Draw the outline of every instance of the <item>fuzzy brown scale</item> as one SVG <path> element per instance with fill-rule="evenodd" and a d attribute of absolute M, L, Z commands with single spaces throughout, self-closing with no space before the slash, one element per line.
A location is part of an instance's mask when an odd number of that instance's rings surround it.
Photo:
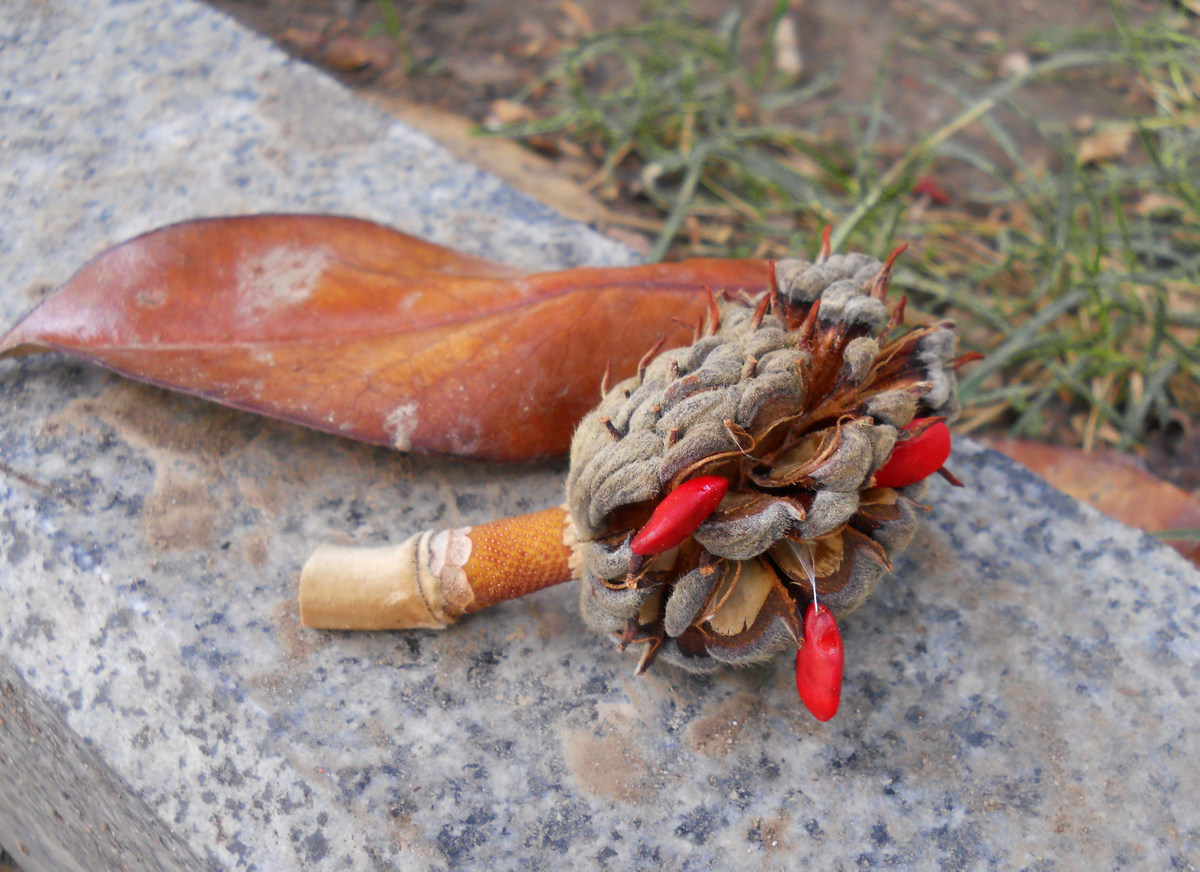
<path fill-rule="evenodd" d="M 590 627 L 618 636 L 622 646 L 645 643 L 639 672 L 659 658 L 698 673 L 763 660 L 802 641 L 802 617 L 816 590 L 821 603 L 840 617 L 862 603 L 914 535 L 924 484 L 898 489 L 873 487 L 873 475 L 889 458 L 900 430 L 918 415 L 955 417 L 954 330 L 948 321 L 890 336 L 902 319 L 903 299 L 889 311 L 885 298 L 891 265 L 857 253 L 774 263 L 774 287 L 764 300 L 726 299 L 691 346 L 648 354 L 636 375 L 608 389 L 598 407 L 579 426 L 572 444 L 566 500 L 582 555 L 581 611 Z M 629 542 L 659 501 L 681 482 L 702 475 L 721 475 L 731 486 L 717 510 L 679 546 L 649 558 L 633 554 Z"/>

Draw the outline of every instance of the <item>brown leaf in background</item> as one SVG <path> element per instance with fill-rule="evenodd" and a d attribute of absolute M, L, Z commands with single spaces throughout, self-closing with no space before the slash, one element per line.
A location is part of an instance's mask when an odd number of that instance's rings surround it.
<path fill-rule="evenodd" d="M 1181 529 L 1200 528 L 1200 498 L 1148 472 L 1129 456 L 1115 451 L 1085 452 L 1081 450 L 1010 438 L 984 436 L 981 441 L 1038 473 L 1056 488 L 1086 503 L 1114 519 L 1149 532 Z M 1200 567 L 1200 543 L 1192 541 L 1167 542 L 1195 564 Z"/>
<path fill-rule="evenodd" d="M 343 33 L 333 37 L 325 44 L 322 59 L 326 65 L 343 72 L 379 71 L 387 68 L 394 62 L 397 51 L 394 43 L 386 37 L 365 37 L 349 33 Z"/>
<path fill-rule="evenodd" d="M 537 114 L 530 106 L 508 99 L 496 99 L 491 102 L 488 114 L 483 123 L 488 129 L 495 130 L 507 125 L 537 120 Z"/>
<path fill-rule="evenodd" d="M 568 35 L 575 37 L 582 37 L 589 36 L 595 32 L 595 25 L 591 17 L 580 4 L 571 0 L 561 0 L 558 7 L 569 22 Z"/>
<path fill-rule="evenodd" d="M 711 259 L 623 268 L 584 268 L 533 274 L 437 246 L 370 222 L 333 216 L 267 215 L 199 220 L 160 229 L 110 249 L 95 258 L 0 340 L 0 358 L 59 349 L 131 377 L 344 436 L 406 450 L 518 461 L 565 452 L 575 423 L 599 399 L 599 381 L 609 359 L 615 381 L 632 373 L 642 355 L 663 333 L 674 346 L 690 341 L 690 331 L 671 319 L 697 322 L 706 308 L 704 288 L 761 291 L 769 281 L 768 261 Z"/>
<path fill-rule="evenodd" d="M 1109 161 L 1123 157 L 1128 151 L 1133 140 L 1134 130 L 1133 126 L 1128 124 L 1113 124 L 1079 141 L 1078 160 L 1081 165 Z"/>

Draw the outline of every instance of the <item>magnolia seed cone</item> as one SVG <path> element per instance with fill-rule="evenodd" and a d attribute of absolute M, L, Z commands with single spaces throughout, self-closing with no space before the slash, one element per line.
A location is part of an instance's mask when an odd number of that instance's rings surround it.
<path fill-rule="evenodd" d="M 568 507 L 577 537 L 582 615 L 589 625 L 628 644 L 645 642 L 639 672 L 657 657 L 696 672 L 764 660 L 802 640 L 801 616 L 814 595 L 840 617 L 862 603 L 915 533 L 922 484 L 898 489 L 874 487 L 873 474 L 888 460 L 901 429 L 918 416 L 955 417 L 954 332 L 950 321 L 921 327 L 889 339 L 902 319 L 903 301 L 890 311 L 885 299 L 891 266 L 861 253 L 775 263 L 775 288 L 762 300 L 731 300 L 714 307 L 707 327 L 691 346 L 647 356 L 638 374 L 611 388 L 574 434 L 567 487 Z M 679 546 L 649 558 L 633 554 L 629 543 L 663 497 L 686 479 L 720 474 L 731 486 L 717 510 Z"/>

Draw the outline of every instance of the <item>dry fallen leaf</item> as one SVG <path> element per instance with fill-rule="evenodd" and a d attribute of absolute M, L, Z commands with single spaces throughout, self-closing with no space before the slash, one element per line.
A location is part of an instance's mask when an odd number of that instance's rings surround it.
<path fill-rule="evenodd" d="M 1089 113 L 1081 113 L 1073 118 L 1071 122 L 1071 128 L 1077 133 L 1083 134 L 1088 132 L 1095 126 L 1096 122 L 1095 116 Z"/>
<path fill-rule="evenodd" d="M 941 0 L 933 5 L 933 13 L 944 22 L 964 27 L 972 27 L 977 20 L 975 15 L 962 5 L 951 0 Z"/>
<path fill-rule="evenodd" d="M 784 15 L 778 22 L 773 39 L 774 64 L 776 71 L 789 81 L 797 81 L 803 73 L 803 59 L 800 46 L 800 42 L 794 18 L 789 15 Z"/>
<path fill-rule="evenodd" d="M 1000 61 L 998 71 L 1002 78 L 1011 78 L 1028 73 L 1032 66 L 1030 58 L 1025 52 L 1015 51 L 1005 54 Z"/>
<path fill-rule="evenodd" d="M 394 45 L 385 38 L 371 38 L 348 34 L 340 34 L 330 39 L 324 48 L 322 59 L 329 66 L 344 72 L 378 71 L 389 67 L 397 55 Z"/>
<path fill-rule="evenodd" d="M 484 126 L 492 130 L 516 123 L 533 121 L 537 119 L 537 114 L 531 107 L 515 101 L 506 99 L 496 99 L 489 105 L 489 113 L 484 122 Z"/>
<path fill-rule="evenodd" d="M 595 25 L 590 15 L 575 0 L 560 0 L 559 9 L 568 21 L 567 34 L 573 38 L 591 36 L 595 31 Z"/>
<path fill-rule="evenodd" d="M 1114 451 L 1085 452 L 1081 450 L 1010 438 L 982 437 L 981 441 L 1036 472 L 1058 489 L 1090 505 L 1110 517 L 1148 532 L 1179 529 L 1200 528 L 1200 498 L 1147 472 L 1130 456 Z M 1174 541 L 1167 543 L 1200 567 L 1200 542 Z"/>
<path fill-rule="evenodd" d="M 1135 215 L 1144 216 L 1167 212 L 1181 212 L 1186 208 L 1184 203 L 1179 199 L 1159 191 L 1149 191 L 1142 194 L 1138 200 L 1132 207 L 1132 211 Z"/>
<path fill-rule="evenodd" d="M 1132 142 L 1134 130 L 1131 125 L 1119 124 L 1105 127 L 1093 134 L 1083 138 L 1079 143 L 1078 158 L 1080 164 L 1087 164 L 1113 160 L 1125 156 Z"/>
<path fill-rule="evenodd" d="M 309 30 L 293 27 L 288 27 L 279 34 L 278 39 L 280 43 L 302 54 L 314 54 L 319 51 L 325 42 L 325 36 L 320 30 Z"/>
<path fill-rule="evenodd" d="M 0 358 L 58 349 L 138 379 L 348 437 L 408 450 L 503 460 L 527 459 L 563 453 L 576 422 L 597 401 L 601 375 L 610 359 L 614 380 L 632 374 L 641 356 L 663 333 L 676 346 L 690 340 L 690 330 L 672 319 L 697 322 L 707 307 L 705 288 L 765 290 L 770 276 L 767 261 L 711 259 L 623 268 L 582 268 L 536 274 L 466 255 L 357 219 L 310 215 L 265 215 L 200 220 L 163 228 L 106 250 L 0 339 Z"/>

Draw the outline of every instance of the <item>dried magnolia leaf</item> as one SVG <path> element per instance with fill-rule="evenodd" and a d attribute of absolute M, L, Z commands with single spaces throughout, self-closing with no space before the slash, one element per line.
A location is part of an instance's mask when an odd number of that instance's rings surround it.
<path fill-rule="evenodd" d="M 1009 438 L 983 436 L 983 442 L 1044 477 L 1053 486 L 1118 521 L 1151 532 L 1169 529 L 1200 527 L 1200 497 L 1154 475 L 1126 454 L 1110 451 L 1085 452 L 1078 449 Z M 1188 541 L 1170 541 L 1170 545 L 1200 567 L 1200 544 Z"/>
<path fill-rule="evenodd" d="M 582 268 L 535 274 L 456 252 L 369 222 L 332 216 L 266 215 L 193 221 L 157 230 L 105 251 L 0 339 L 0 357 L 61 350 L 134 378 L 348 437 L 408 450 L 516 461 L 564 453 L 575 424 L 595 402 L 607 362 L 615 380 L 631 375 L 644 351 L 664 333 L 669 346 L 688 341 L 690 330 L 673 319 L 697 323 L 707 308 L 705 288 L 760 292 L 769 285 L 769 262 L 713 259 L 623 268 Z"/>

